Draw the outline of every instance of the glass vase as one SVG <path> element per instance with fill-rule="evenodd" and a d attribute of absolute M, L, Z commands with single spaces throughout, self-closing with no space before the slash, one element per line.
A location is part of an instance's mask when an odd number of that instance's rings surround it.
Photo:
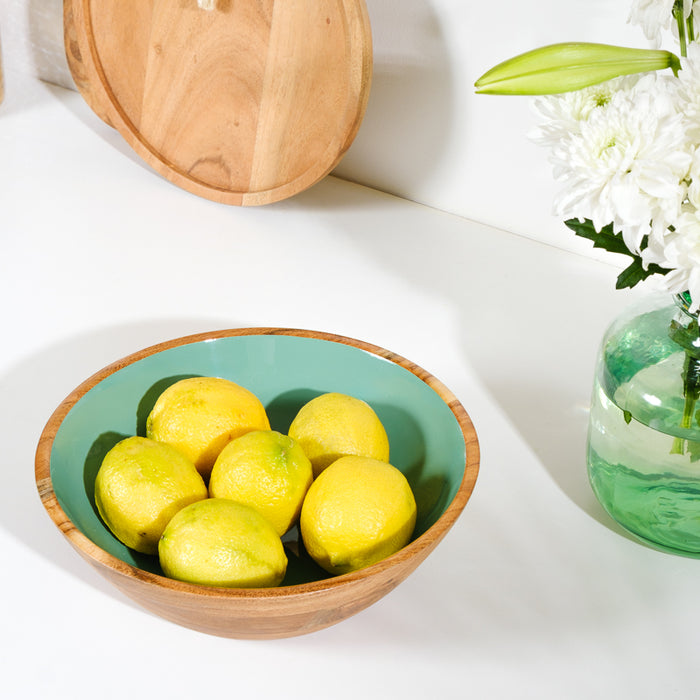
<path fill-rule="evenodd" d="M 688 311 L 688 297 L 680 296 L 673 299 L 665 295 L 651 297 L 631 307 L 610 326 L 603 339 L 598 357 L 592 397 L 587 450 L 588 476 L 595 495 L 611 517 L 631 533 L 660 549 L 700 558 L 700 366 L 700 338 L 697 315 Z"/>

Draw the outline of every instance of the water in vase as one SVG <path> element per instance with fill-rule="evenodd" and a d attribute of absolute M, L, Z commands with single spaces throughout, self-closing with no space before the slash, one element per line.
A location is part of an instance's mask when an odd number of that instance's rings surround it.
<path fill-rule="evenodd" d="M 614 358 L 604 356 L 597 371 L 592 398 L 588 445 L 588 468 L 591 485 L 598 499 L 612 517 L 632 533 L 665 549 L 700 557 L 700 425 L 694 420 L 694 427 L 682 428 L 684 403 L 682 384 L 683 352 L 662 353 L 631 376 L 628 368 L 622 371 L 614 365 Z"/>

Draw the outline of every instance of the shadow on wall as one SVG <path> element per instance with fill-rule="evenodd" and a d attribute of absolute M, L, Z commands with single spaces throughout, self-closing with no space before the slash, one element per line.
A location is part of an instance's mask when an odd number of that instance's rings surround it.
<path fill-rule="evenodd" d="M 366 113 L 357 137 L 334 173 L 340 177 L 408 198 L 428 180 L 438 167 L 450 137 L 453 107 L 452 78 L 447 45 L 432 0 L 366 0 L 372 26 L 374 61 L 372 86 Z"/>
<path fill-rule="evenodd" d="M 64 51 L 63 38 L 63 0 L 29 0 L 26 10 L 32 56 L 36 75 L 42 79 L 51 83 L 65 87 L 74 88 Z"/>

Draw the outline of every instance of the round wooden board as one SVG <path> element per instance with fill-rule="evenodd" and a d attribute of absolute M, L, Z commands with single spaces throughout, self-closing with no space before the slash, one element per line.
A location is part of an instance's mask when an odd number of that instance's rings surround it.
<path fill-rule="evenodd" d="M 163 176 L 184 189 L 214 201 L 237 205 L 260 205 L 287 198 L 315 184 L 337 164 L 354 139 L 364 115 L 370 88 L 372 65 L 371 29 L 364 0 L 216 0 L 215 10 L 200 9 L 197 0 L 64 0 L 64 28 L 67 59 L 76 85 L 88 104 L 103 120 L 117 129 L 138 155 Z"/>

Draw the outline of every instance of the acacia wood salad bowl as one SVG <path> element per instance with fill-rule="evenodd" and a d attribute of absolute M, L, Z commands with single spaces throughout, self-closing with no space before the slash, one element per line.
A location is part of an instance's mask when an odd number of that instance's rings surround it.
<path fill-rule="evenodd" d="M 80 555 L 117 588 L 146 609 L 177 624 L 223 637 L 258 639 L 288 637 L 313 632 L 339 622 L 370 606 L 397 586 L 431 553 L 455 522 L 474 490 L 480 462 L 477 434 L 467 412 L 453 394 L 433 376 L 405 358 L 368 343 L 326 333 L 274 328 L 248 328 L 216 331 L 175 339 L 141 350 L 102 369 L 77 387 L 57 408 L 48 421 L 38 443 L 35 467 L 37 490 L 50 517 Z M 157 558 L 139 554 L 122 545 L 103 524 L 94 505 L 94 478 L 105 454 L 119 439 L 144 432 L 147 414 L 164 388 L 181 378 L 194 375 L 227 377 L 253 391 L 265 405 L 272 428 L 285 433 L 298 409 L 312 397 L 332 390 L 359 397 L 372 405 L 388 431 L 392 463 L 406 475 L 417 499 L 418 517 L 412 540 L 396 554 L 361 570 L 338 576 L 328 575 L 295 548 L 294 534 L 284 539 L 290 556 L 286 578 L 279 587 L 254 589 L 221 588 L 184 583 L 164 577 Z"/>

